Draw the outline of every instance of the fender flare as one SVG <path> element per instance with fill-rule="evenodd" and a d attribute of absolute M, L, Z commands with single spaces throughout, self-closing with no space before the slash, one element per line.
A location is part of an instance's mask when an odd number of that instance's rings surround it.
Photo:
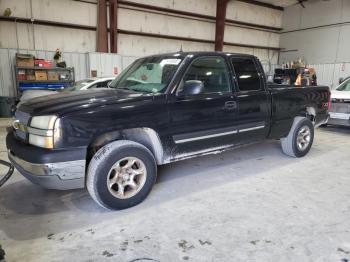
<path fill-rule="evenodd" d="M 88 149 L 99 148 L 113 141 L 119 140 L 121 139 L 133 141 L 139 143 L 143 145 L 151 151 L 155 158 L 157 164 L 159 165 L 164 163 L 164 149 L 162 143 L 158 134 L 154 129 L 146 127 L 140 128 L 133 128 L 122 130 L 114 131 L 102 134 L 95 138 L 91 144 L 90 144 Z"/>

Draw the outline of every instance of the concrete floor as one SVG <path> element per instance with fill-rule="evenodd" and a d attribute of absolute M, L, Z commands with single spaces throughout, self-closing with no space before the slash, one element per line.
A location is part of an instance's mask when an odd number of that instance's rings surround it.
<path fill-rule="evenodd" d="M 296 159 L 283 155 L 278 141 L 271 141 L 230 152 L 176 163 L 160 167 L 158 181 L 150 195 L 142 204 L 127 210 L 116 212 L 106 211 L 93 202 L 85 190 L 76 190 L 63 192 L 46 190 L 32 184 L 16 173 L 0 191 L 0 242 L 6 253 L 6 261 L 122 261 L 256 261 L 350 261 L 350 174 L 349 170 L 350 148 L 350 129 L 330 127 L 317 130 L 314 146 L 306 158 Z M 2 160 L 7 158 L 4 144 L 5 130 L 2 123 L 0 135 Z"/>

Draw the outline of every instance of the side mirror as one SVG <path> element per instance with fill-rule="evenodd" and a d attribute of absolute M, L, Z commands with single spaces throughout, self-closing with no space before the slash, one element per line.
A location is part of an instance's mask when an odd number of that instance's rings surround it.
<path fill-rule="evenodd" d="M 180 93 L 179 91 L 179 95 L 183 96 L 192 95 L 196 95 L 202 93 L 204 88 L 203 82 L 198 80 L 189 80 L 184 83 L 183 89 Z"/>

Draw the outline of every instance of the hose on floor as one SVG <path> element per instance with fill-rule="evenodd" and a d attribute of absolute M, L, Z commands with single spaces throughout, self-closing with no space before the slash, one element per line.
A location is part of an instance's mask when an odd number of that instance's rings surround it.
<path fill-rule="evenodd" d="M 0 165 L 4 165 L 8 167 L 9 169 L 7 173 L 3 176 L 4 175 L 0 175 L 0 187 L 4 185 L 7 180 L 11 177 L 14 171 L 14 166 L 10 163 L 0 159 Z"/>

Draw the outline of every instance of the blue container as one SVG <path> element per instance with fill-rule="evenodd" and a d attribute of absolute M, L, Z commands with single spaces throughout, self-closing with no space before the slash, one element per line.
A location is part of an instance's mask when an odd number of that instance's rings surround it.
<path fill-rule="evenodd" d="M 46 89 L 55 90 L 64 89 L 64 88 L 69 86 L 69 85 L 65 83 L 66 84 L 61 84 L 59 83 L 55 84 L 37 83 L 20 83 L 19 85 L 19 89 L 22 91 L 26 90 L 41 89 Z"/>

